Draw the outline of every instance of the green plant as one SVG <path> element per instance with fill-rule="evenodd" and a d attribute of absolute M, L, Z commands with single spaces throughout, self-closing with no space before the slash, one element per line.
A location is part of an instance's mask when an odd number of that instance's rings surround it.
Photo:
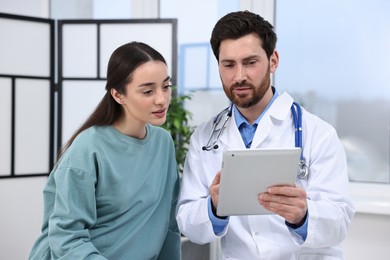
<path fill-rule="evenodd" d="M 182 173 L 185 159 L 189 144 L 190 138 L 195 128 L 189 125 L 189 121 L 192 116 L 191 112 L 184 108 L 184 102 L 191 99 L 191 95 L 172 95 L 170 106 L 167 115 L 166 121 L 162 127 L 170 132 L 174 141 L 176 152 L 176 157 L 180 173 Z"/>

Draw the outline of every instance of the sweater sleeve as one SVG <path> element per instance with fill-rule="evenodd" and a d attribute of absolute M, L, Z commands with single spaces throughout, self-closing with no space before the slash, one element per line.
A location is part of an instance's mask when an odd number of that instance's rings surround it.
<path fill-rule="evenodd" d="M 181 235 L 175 217 L 177 201 L 178 201 L 178 196 L 180 188 L 180 179 L 178 175 L 175 183 L 175 187 L 173 193 L 170 214 L 170 219 L 169 228 L 162 248 L 159 255 L 159 259 L 168 259 L 177 260 L 181 259 Z"/>
<path fill-rule="evenodd" d="M 53 213 L 49 219 L 49 242 L 51 250 L 52 259 L 92 259 L 101 260 L 106 258 L 101 255 L 95 246 L 91 243 L 90 238 L 89 230 L 96 222 L 95 178 L 89 174 L 80 170 L 68 168 L 60 168 L 54 173 L 56 186 L 55 205 Z"/>

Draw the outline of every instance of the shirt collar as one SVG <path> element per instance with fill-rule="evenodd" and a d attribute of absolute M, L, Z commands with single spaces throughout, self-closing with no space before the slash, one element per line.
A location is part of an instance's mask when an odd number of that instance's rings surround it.
<path fill-rule="evenodd" d="M 250 125 L 248 121 L 245 118 L 240 112 L 237 108 L 236 105 L 233 105 L 233 110 L 237 127 L 239 127 L 243 124 L 245 124 Z M 263 116 L 266 112 L 277 97 L 279 95 L 275 88 L 272 85 L 273 96 L 272 98 L 264 110 L 255 121 L 253 124 L 254 125 L 258 125 L 259 122 Z"/>

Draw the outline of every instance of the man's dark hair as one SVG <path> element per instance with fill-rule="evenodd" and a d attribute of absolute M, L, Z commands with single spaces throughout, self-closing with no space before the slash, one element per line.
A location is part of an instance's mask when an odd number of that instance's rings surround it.
<path fill-rule="evenodd" d="M 262 46 L 266 53 L 268 58 L 269 59 L 275 49 L 276 45 L 277 37 L 273 30 L 273 26 L 267 21 L 262 17 L 256 14 L 252 13 L 248 11 L 239 11 L 230 13 L 221 18 L 216 24 L 212 32 L 210 43 L 214 54 L 217 60 L 219 60 L 219 52 L 221 41 L 228 39 L 237 39 L 244 36 L 249 34 L 254 33 L 260 38 Z"/>

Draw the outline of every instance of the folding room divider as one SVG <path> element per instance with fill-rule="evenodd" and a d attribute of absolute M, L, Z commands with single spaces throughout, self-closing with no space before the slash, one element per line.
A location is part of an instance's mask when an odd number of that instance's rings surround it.
<path fill-rule="evenodd" d="M 177 56 L 177 19 L 136 19 L 102 20 L 53 20 L 0 13 L 0 174 L 0 178 L 32 177 L 48 175 L 55 162 L 57 151 L 93 110 L 105 92 L 106 67 L 111 53 L 122 44 L 132 41 L 142 41 L 157 49 L 166 58 L 171 75 L 172 83 L 176 84 Z"/>

